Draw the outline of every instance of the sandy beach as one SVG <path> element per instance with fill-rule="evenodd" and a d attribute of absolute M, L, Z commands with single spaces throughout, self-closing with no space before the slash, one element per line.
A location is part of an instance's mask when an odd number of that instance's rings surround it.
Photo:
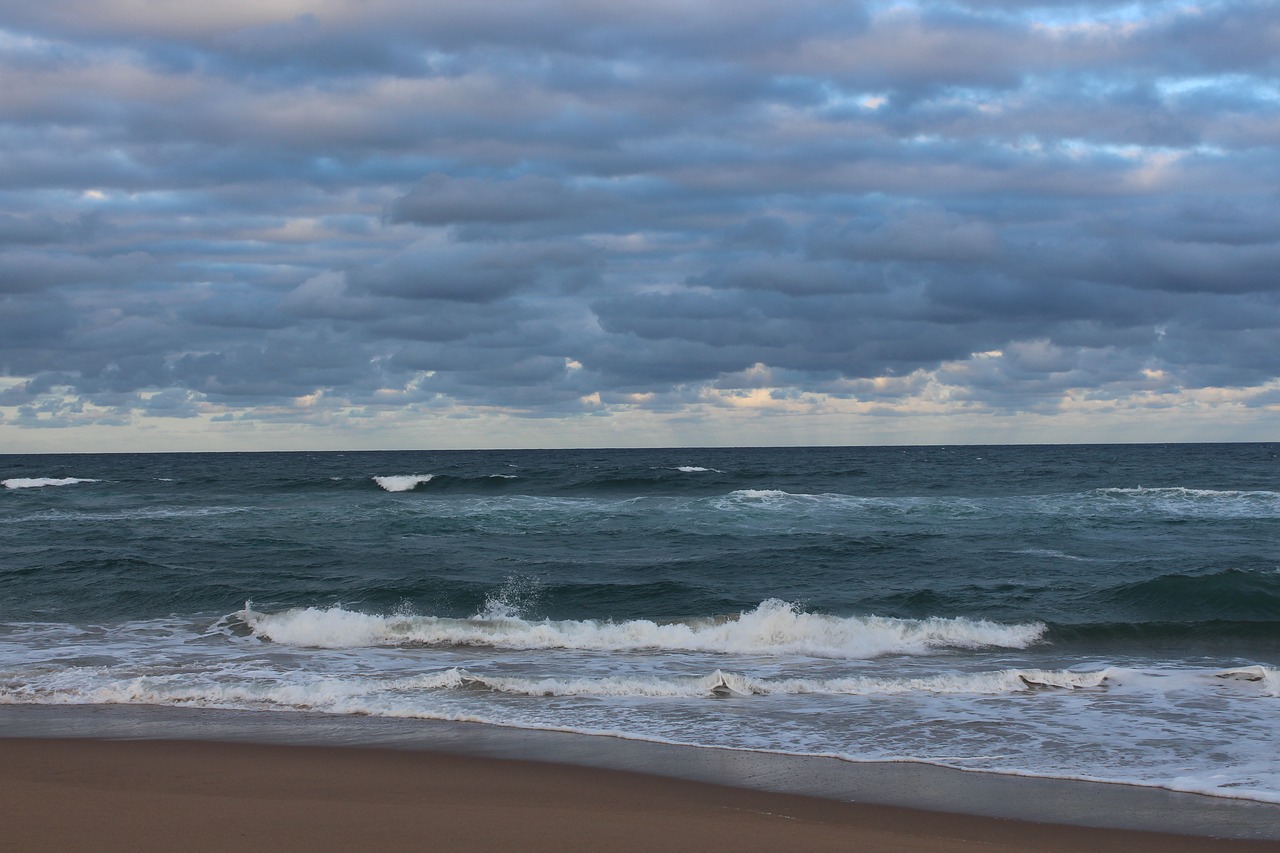
<path fill-rule="evenodd" d="M 860 804 L 733 788 L 648 775 L 537 762 L 382 749 L 161 741 L 107 741 L 32 739 L 0 739 L 0 797 L 6 817 L 0 848 L 16 850 L 222 850 L 245 844 L 264 850 L 487 850 L 502 847 L 536 850 L 760 849 L 914 851 L 1136 851 L 1275 850 L 1274 841 L 1235 841 L 1122 830 L 1053 825 Z"/>

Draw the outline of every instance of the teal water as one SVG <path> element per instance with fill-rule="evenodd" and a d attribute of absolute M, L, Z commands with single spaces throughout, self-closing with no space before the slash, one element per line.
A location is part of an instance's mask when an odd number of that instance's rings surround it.
<path fill-rule="evenodd" d="M 745 749 L 929 762 L 996 772 L 1094 778 L 1280 801 L 1280 659 L 1280 444 L 0 456 L 0 703 L 122 702 L 478 721 Z"/>

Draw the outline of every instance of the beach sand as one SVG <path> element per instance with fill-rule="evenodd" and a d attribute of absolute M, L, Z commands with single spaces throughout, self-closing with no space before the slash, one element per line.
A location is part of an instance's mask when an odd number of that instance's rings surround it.
<path fill-rule="evenodd" d="M 1055 825 L 862 804 L 727 787 L 636 773 L 549 763 L 391 749 L 171 741 L 115 741 L 0 738 L 0 849 L 9 850 L 312 850 L 617 850 L 621 851 L 724 850 L 961 851 L 1276 851 L 1275 841 L 1235 841 L 1124 830 Z"/>

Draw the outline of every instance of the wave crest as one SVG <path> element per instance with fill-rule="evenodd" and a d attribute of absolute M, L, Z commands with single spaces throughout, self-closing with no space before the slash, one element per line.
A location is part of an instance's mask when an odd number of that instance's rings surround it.
<path fill-rule="evenodd" d="M 1092 493 L 1110 503 L 1129 504 L 1139 507 L 1148 507 L 1175 515 L 1243 517 L 1274 517 L 1280 513 L 1280 492 L 1263 490 L 1219 490 L 1184 487 L 1101 488 Z"/>
<path fill-rule="evenodd" d="M 599 620 L 531 621 L 514 617 L 458 619 L 415 615 L 372 615 L 340 608 L 297 608 L 273 614 L 254 612 L 249 605 L 232 616 L 257 637 L 288 645 L 327 648 L 410 645 L 458 645 L 521 649 L 562 649 L 592 651 L 666 650 L 737 654 L 782 655 L 796 654 L 835 659 L 864 659 L 890 654 L 921 654 L 940 648 L 1025 647 L 1039 640 L 1047 629 L 1043 623 L 1005 624 L 960 618 L 901 619 L 871 616 L 840 617 L 801 612 L 792 604 L 772 598 L 734 617 L 662 623 L 646 620 Z"/>
<path fill-rule="evenodd" d="M 0 481 L 0 485 L 12 490 L 56 486 L 62 486 L 83 483 L 93 483 L 101 481 L 94 479 L 67 477 L 65 478 L 11 478 Z"/>
<path fill-rule="evenodd" d="M 717 670 L 706 676 L 666 677 L 547 678 L 537 679 L 488 675 L 453 668 L 421 678 L 416 687 L 482 690 L 533 697 L 559 697 L 584 696 L 597 697 L 684 698 L 814 694 L 837 695 L 900 695 L 904 694 L 997 695 L 1046 690 L 1102 689 L 1120 673 L 1112 669 L 1090 672 L 1063 670 L 1014 669 L 968 673 L 952 673 L 918 678 L 862 677 L 823 679 L 773 679 Z"/>
<path fill-rule="evenodd" d="M 420 485 L 430 482 L 435 476 L 430 474 L 423 475 L 415 474 L 411 475 L 376 476 L 372 478 L 376 484 L 387 492 L 400 492 L 411 491 Z"/>

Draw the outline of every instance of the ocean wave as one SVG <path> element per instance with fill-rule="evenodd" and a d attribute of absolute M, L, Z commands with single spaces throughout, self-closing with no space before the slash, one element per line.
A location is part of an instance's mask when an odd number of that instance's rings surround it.
<path fill-rule="evenodd" d="M 1220 490 L 1183 487 L 1133 487 L 1129 488 L 1103 488 L 1095 490 L 1090 495 L 1104 499 L 1104 504 L 1132 505 L 1137 508 L 1148 508 L 1174 515 L 1245 517 L 1272 517 L 1280 514 L 1280 492 L 1265 490 Z"/>
<path fill-rule="evenodd" d="M 1249 497 L 1280 498 L 1280 492 L 1261 490 L 1225 490 L 1201 489 L 1186 487 L 1113 487 L 1096 489 L 1096 494 L 1131 497 L 1168 497 L 1198 499 L 1215 499 Z"/>
<path fill-rule="evenodd" d="M 67 522 L 80 522 L 150 520 L 200 518 L 225 515 L 253 513 L 253 508 L 240 506 L 202 506 L 198 507 L 146 507 L 94 512 L 71 510 L 45 510 L 22 516 L 8 517 L 0 520 L 0 524 Z"/>
<path fill-rule="evenodd" d="M 771 598 L 752 610 L 727 618 L 708 618 L 665 623 L 643 620 L 614 621 L 604 620 L 530 621 L 518 618 L 482 618 L 458 619 L 406 614 L 383 616 L 335 608 L 299 608 L 272 614 L 255 612 L 250 603 L 229 618 L 246 626 L 255 637 L 289 645 L 326 648 L 413 645 L 455 645 L 521 649 L 561 649 L 594 651 L 671 650 L 737 654 L 783 655 L 798 654 L 824 658 L 863 659 L 890 654 L 921 654 L 943 648 L 1024 648 L 1040 639 L 1047 627 L 1042 623 L 1006 624 L 960 618 L 900 619 L 871 616 L 841 617 L 801 612 L 792 604 Z"/>
<path fill-rule="evenodd" d="M 922 677 L 766 678 L 722 670 L 699 676 L 621 676 L 591 677 L 498 675 L 454 667 L 408 676 L 384 677 L 329 677 L 309 675 L 290 680 L 251 677 L 244 673 L 226 672 L 193 679 L 178 673 L 113 677 L 101 657 L 62 667 L 32 680 L 12 679 L 0 685 L 0 704 L 60 704 L 80 703 L 186 705 L 251 709 L 265 707 L 394 717 L 406 705 L 426 709 L 411 697 L 433 691 L 478 691 L 532 698 L 655 699 L 720 699 L 765 696 L 996 696 L 1050 694 L 1078 691 L 1096 692 L 1114 688 L 1153 694 L 1230 687 L 1255 696 L 1280 697 L 1280 670 L 1259 665 L 1219 671 L 1182 671 L 1159 673 L 1113 668 L 1091 671 L 1026 669 L 945 673 Z"/>
<path fill-rule="evenodd" d="M 1104 690 L 1115 686 L 1150 693 L 1211 689 L 1231 683 L 1260 696 L 1280 697 L 1280 670 L 1259 664 L 1223 670 L 1185 670 L 1156 673 L 1113 667 L 1092 671 L 1029 669 L 1017 668 L 975 672 L 951 672 L 919 677 L 865 676 L 818 679 L 806 678 L 765 678 L 719 670 L 703 676 L 680 677 L 528 678 L 490 675 L 454 668 L 425 677 L 415 686 L 435 688 L 475 689 L 535 697 L 567 696 L 660 698 L 739 697 L 778 695 L 834 695 L 855 696 L 924 694 L 986 696 Z"/>
<path fill-rule="evenodd" d="M 1214 673 L 1215 677 L 1223 680 L 1256 684 L 1264 695 L 1280 699 L 1280 669 L 1259 665 L 1252 665 L 1229 669 Z"/>
<path fill-rule="evenodd" d="M 837 494 L 817 494 L 795 493 L 777 489 L 736 489 L 723 496 L 710 499 L 709 504 L 712 508 L 722 511 L 767 510 L 771 512 L 786 511 L 801 512 L 806 514 L 821 510 L 863 509 L 869 504 L 881 502 L 877 500 Z"/>
<path fill-rule="evenodd" d="M 63 486 L 84 483 L 93 483 L 101 481 L 94 479 L 67 477 L 65 478 L 11 478 L 0 481 L 0 485 L 12 490 L 34 488 Z"/>
<path fill-rule="evenodd" d="M 994 496 L 964 495 L 859 495 L 829 492 L 817 493 L 792 492 L 773 488 L 744 488 L 734 490 L 713 500 L 711 505 L 720 510 L 752 509 L 870 513 L 891 516 L 914 515 L 949 518 L 995 517 L 1029 515 L 1090 517 L 1122 511 L 1144 515 L 1153 513 L 1177 517 L 1202 518 L 1263 518 L 1280 517 L 1280 491 L 1207 490 L 1182 487 L 1154 488 L 1131 488 L 1101 488 L 1084 492 Z"/>
<path fill-rule="evenodd" d="M 1280 620 L 1280 578 L 1272 574 L 1234 569 L 1203 575 L 1173 574 L 1110 588 L 1096 595 L 1111 608 L 1120 607 L 1127 610 L 1158 615 L 1163 620 L 1191 620 L 1203 622 L 1218 620 Z"/>
<path fill-rule="evenodd" d="M 1043 548 L 1026 548 L 1014 552 L 1015 554 L 1042 557 L 1046 557 L 1076 562 L 1101 562 L 1100 558 L 1086 557 L 1069 554 L 1055 549 Z"/>
<path fill-rule="evenodd" d="M 717 670 L 706 676 L 684 677 L 527 678 L 477 674 L 459 667 L 434 675 L 429 686 L 437 688 L 476 689 L 534 697 L 588 696 L 598 698 L 623 697 L 650 698 L 720 698 L 771 695 L 892 695 L 913 694 L 998 695 L 1045 690 L 1097 689 L 1105 686 L 1120 671 L 1110 669 L 1094 672 L 1058 671 L 1011 669 L 992 672 L 955 673 L 913 678 L 862 677 L 826 679 L 770 679 Z M 1256 681 L 1251 669 L 1242 680 Z"/>
<path fill-rule="evenodd" d="M 591 685 L 551 684 L 550 689 L 572 688 L 539 696 L 584 696 L 583 715 L 562 718 L 511 711 L 529 704 L 469 701 L 468 694 L 491 692 L 491 684 L 525 687 L 458 668 L 393 679 L 301 677 L 291 684 L 268 678 L 194 684 L 188 676 L 143 675 L 135 678 L 95 679 L 90 671 L 63 669 L 38 685 L 0 682 L 0 704 L 57 705 L 116 704 L 247 710 L 288 713 L 306 712 L 367 717 L 483 723 L 521 729 L 571 732 L 653 742 L 789 755 L 821 756 L 855 762 L 895 761 L 931 764 L 969 771 L 1130 784 L 1265 802 L 1280 802 L 1274 770 L 1266 749 L 1236 751 L 1237 762 L 1223 766 L 1196 761 L 1196 754 L 1159 749 L 1165 739 L 1150 740 L 1146 726 L 1121 726 L 1109 748 L 1129 755 L 1121 774 L 1094 757 L 1103 754 L 1092 741 L 1087 749 L 1019 749 L 999 754 L 1000 725 L 988 738 L 974 738 L 973 746 L 940 754 L 932 739 L 945 732 L 945 717 L 920 727 L 924 739 L 885 745 L 878 732 L 862 729 L 851 738 L 832 745 L 781 738 L 720 738 L 694 728 L 633 726 L 613 711 L 616 702 L 643 702 L 648 694 L 612 692 L 601 679 L 590 693 Z M 734 683 L 735 673 L 715 673 L 689 682 L 696 691 L 688 699 L 703 699 L 740 717 L 735 696 L 716 689 Z M 1009 708 L 1043 707 L 1045 747 L 1063 731 L 1049 722 L 1064 717 L 1061 703 L 1032 700 L 1037 692 L 1011 687 Z M 1087 679 L 1102 678 L 1098 687 L 1107 688 L 1114 675 L 1109 671 L 1073 674 Z M 990 699 L 979 693 L 975 699 L 983 710 L 978 717 L 991 718 Z M 1027 724 L 1014 713 L 1009 719 L 1009 731 L 1015 734 Z M 1188 764 L 1204 768 L 1198 775 L 1188 775 Z M 1213 750 L 1221 740 L 1210 738 L 1204 748 Z M 655 699 L 664 700 L 669 694 L 659 687 Z M 1008 673 L 978 673 L 1002 679 Z M 1045 700 L 1061 691 L 1042 691 Z M 1095 692 L 1095 685 L 1084 684 L 1085 692 Z M 944 699 L 954 707 L 954 695 Z"/>
<path fill-rule="evenodd" d="M 734 490 L 725 495 L 708 499 L 710 508 L 726 512 L 761 511 L 781 515 L 789 513 L 828 519 L 865 515 L 886 516 L 894 518 L 916 515 L 929 518 L 963 518 L 1025 512 L 1035 507 L 1024 499 L 992 499 L 957 496 L 922 497 L 918 496 L 864 496 L 836 493 L 807 493 L 765 488 L 748 488 Z"/>
<path fill-rule="evenodd" d="M 1276 635 L 1275 620 L 1232 620 L 1211 619 L 1196 621 L 1125 621 L 1069 623 L 1050 622 L 1045 640 L 1055 644 L 1081 643 L 1094 646 L 1100 643 L 1111 644 L 1119 643 L 1121 648 L 1127 643 L 1146 644 L 1179 644 L 1209 642 L 1219 643 L 1244 641 L 1252 649 L 1259 643 L 1273 641 Z"/>
<path fill-rule="evenodd" d="M 384 490 L 390 492 L 400 492 L 411 491 L 420 485 L 425 484 L 434 479 L 434 475 L 429 474 L 423 475 L 415 474 L 408 475 L 373 476 L 373 481 Z"/>
<path fill-rule="evenodd" d="M 723 473 L 716 469 L 699 466 L 694 466 L 689 465 L 685 466 L 678 466 L 674 470 L 684 473 Z"/>
<path fill-rule="evenodd" d="M 797 494 L 775 489 L 739 489 L 728 494 L 730 498 L 739 498 L 749 500 L 757 500 L 764 501 L 791 498 L 815 498 L 820 496 L 807 494 Z M 844 497 L 846 496 L 832 495 L 828 497 Z"/>

